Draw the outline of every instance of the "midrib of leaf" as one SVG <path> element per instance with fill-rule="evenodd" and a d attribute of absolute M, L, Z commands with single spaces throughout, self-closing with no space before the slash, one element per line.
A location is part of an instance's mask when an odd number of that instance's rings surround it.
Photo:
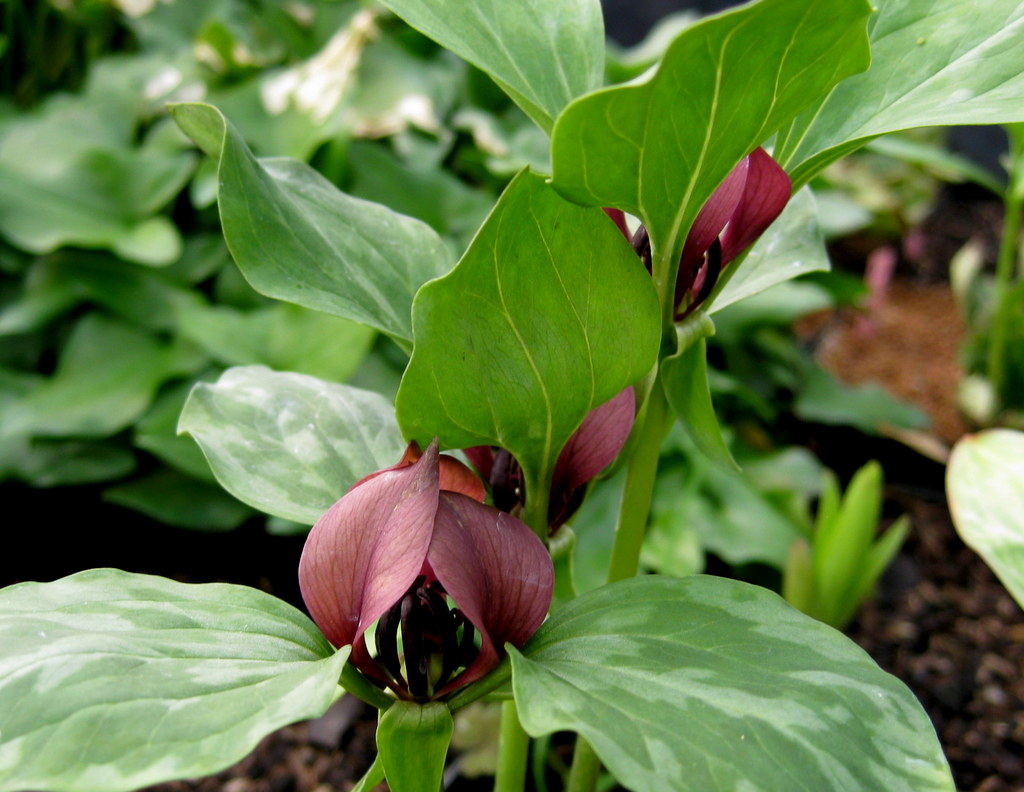
<path fill-rule="evenodd" d="M 369 293 L 374 294 L 374 310 L 391 321 L 392 327 L 384 331 L 390 335 L 402 331 L 403 324 L 398 314 L 394 311 L 392 303 L 377 287 L 377 281 L 360 278 L 360 285 Z M 330 282 L 331 278 L 322 261 L 315 255 L 305 234 L 293 234 L 293 238 L 297 240 L 305 251 L 310 261 L 314 261 L 319 272 Z M 265 180 L 269 180 L 271 187 L 280 197 L 282 203 L 286 202 L 295 209 L 300 209 L 291 197 L 277 186 L 270 175 L 254 160 L 254 165 Z M 343 257 L 326 236 L 318 223 L 313 223 L 307 218 L 306 224 L 334 255 L 336 261 L 342 261 Z M 239 190 L 249 224 L 253 228 L 259 227 L 255 222 L 254 214 L 248 192 Z M 254 234 L 259 248 L 265 255 L 267 259 L 280 265 L 279 259 L 267 245 L 263 234 Z M 282 226 L 289 227 L 277 202 L 269 202 L 275 216 Z M 394 273 L 396 268 L 387 258 L 378 255 L 374 259 Z M 240 168 L 235 164 L 235 171 L 232 175 L 235 184 L 243 184 Z M 365 308 L 357 304 L 356 309 L 361 313 L 365 312 Z M 346 296 L 345 302 L 350 303 Z"/>

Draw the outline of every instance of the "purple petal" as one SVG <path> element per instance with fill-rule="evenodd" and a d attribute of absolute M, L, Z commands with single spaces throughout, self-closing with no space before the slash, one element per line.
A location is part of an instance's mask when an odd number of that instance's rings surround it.
<path fill-rule="evenodd" d="M 353 661 L 359 667 L 368 662 L 362 637 L 368 626 L 400 599 L 423 569 L 433 529 L 439 494 L 438 452 L 435 440 L 416 463 L 401 468 L 386 470 L 356 486 L 331 507 L 312 529 L 305 543 L 299 566 L 300 591 L 312 618 L 335 647 L 353 643 Z"/>
<path fill-rule="evenodd" d="M 623 234 L 627 240 L 632 239 L 625 219 L 625 215 L 623 211 L 619 209 L 605 207 L 603 210 L 606 214 L 615 224 Z"/>
<path fill-rule="evenodd" d="M 783 210 L 791 197 L 792 187 L 791 181 L 786 173 L 763 148 L 757 148 L 747 158 L 749 166 L 742 197 L 721 237 L 723 266 L 756 241 Z"/>
<path fill-rule="evenodd" d="M 748 178 L 749 158 L 744 158 L 734 168 L 708 199 L 698 214 L 687 236 L 683 251 L 683 260 L 702 259 L 705 252 L 720 234 L 733 217 L 735 212 L 743 197 Z"/>
<path fill-rule="evenodd" d="M 490 480 L 495 457 L 495 451 L 489 446 L 476 446 L 463 449 L 464 454 L 477 471 L 482 479 L 488 481 Z"/>
<path fill-rule="evenodd" d="M 440 496 L 432 541 L 428 553 L 428 561 L 438 580 L 481 636 L 481 652 L 468 668 L 448 683 L 437 695 L 442 695 L 482 677 L 498 664 L 505 642 L 521 647 L 543 622 L 551 602 L 554 579 L 552 562 L 544 544 L 524 523 L 505 513 L 455 493 L 442 492 Z"/>
<path fill-rule="evenodd" d="M 717 188 L 702 207 L 688 233 L 680 260 L 676 281 L 674 303 L 677 309 L 683 304 L 685 296 L 693 289 L 701 269 L 704 265 L 706 252 L 730 222 L 743 196 L 748 174 L 749 158 L 743 158 Z"/>
<path fill-rule="evenodd" d="M 557 461 L 552 484 L 552 491 L 560 490 L 568 491 L 580 486 L 596 476 L 616 458 L 629 436 L 635 417 L 635 394 L 631 385 L 605 403 L 591 410 L 563 449 Z"/>

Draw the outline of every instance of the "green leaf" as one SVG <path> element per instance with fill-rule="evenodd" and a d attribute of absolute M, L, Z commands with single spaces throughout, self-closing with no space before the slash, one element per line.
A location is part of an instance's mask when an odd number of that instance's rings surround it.
<path fill-rule="evenodd" d="M 398 700 L 381 714 L 376 734 L 377 745 L 389 788 L 394 792 L 435 792 L 442 788 L 445 760 L 454 729 L 454 723 L 451 712 L 445 704 L 438 702 L 423 704 Z"/>
<path fill-rule="evenodd" d="M 1018 54 L 1024 45 L 1024 4 L 1019 0 L 876 0 L 877 11 L 870 24 L 872 65 L 865 73 L 849 78 L 818 100 L 778 136 L 775 155 L 793 178 L 795 185 L 806 183 L 817 171 L 878 135 L 915 127 L 963 124 L 990 124 L 1024 120 L 1024 75 Z"/>
<path fill-rule="evenodd" d="M 406 446 L 396 424 L 392 405 L 380 395 L 348 386 L 332 384 L 304 375 L 274 372 L 261 366 L 231 368 L 214 384 L 198 384 L 186 403 L 179 424 L 179 432 L 187 432 L 199 443 L 221 485 L 241 501 L 270 514 L 311 525 L 358 480 L 372 472 L 398 462 Z"/>
<path fill-rule="evenodd" d="M 574 101 L 557 121 L 552 141 L 554 186 L 568 198 L 585 204 L 618 207 L 641 218 L 650 232 L 653 247 L 671 260 L 679 257 L 688 228 L 706 199 L 740 160 L 842 78 L 865 68 L 869 62 L 865 23 L 871 7 L 865 0 L 835 0 L 825 11 L 804 0 L 762 0 L 687 28 L 669 47 L 656 73 L 642 82 L 607 89 Z"/>
<path fill-rule="evenodd" d="M 282 158 L 257 160 L 231 125 L 214 107 L 198 104 L 172 105 L 173 119 L 211 156 L 219 158 L 219 207 L 224 234 L 235 261 L 255 289 L 265 295 L 370 325 L 404 343 L 411 338 L 410 313 L 413 296 L 420 285 L 450 269 L 449 255 L 440 237 L 423 223 L 373 203 L 345 195 L 305 163 Z"/>
<path fill-rule="evenodd" d="M 991 566 L 1012 596 L 1024 608 L 1024 480 L 1024 433 L 1007 429 L 994 429 L 963 437 L 954 448 L 947 467 L 946 487 L 954 523 L 963 541 L 980 555 Z"/>
<path fill-rule="evenodd" d="M 131 451 L 105 440 L 101 441 L 31 438 L 24 435 L 0 437 L 0 476 L 17 478 L 37 488 L 86 484 L 122 478 L 134 470 L 137 461 Z"/>
<path fill-rule="evenodd" d="M 819 791 L 953 792 L 954 785 L 932 725 L 910 690 L 880 669 L 858 646 L 837 632 L 787 606 L 775 593 L 740 582 L 713 577 L 667 578 L 648 576 L 610 585 L 584 595 L 554 613 L 520 653 L 512 650 L 513 686 L 523 728 L 534 737 L 565 729 L 582 733 L 617 780 L 634 792 Z"/>
<path fill-rule="evenodd" d="M 560 0 L 554 3 L 531 0 L 476 0 L 472 3 L 449 0 L 381 0 L 384 4 L 412 26 L 490 75 L 540 127 L 549 133 L 556 117 L 570 101 L 601 86 L 603 81 L 605 44 L 601 4 L 595 0 Z"/>
<path fill-rule="evenodd" d="M 815 576 L 819 583 L 819 593 L 829 599 L 835 599 L 848 588 L 850 580 L 861 566 L 874 538 L 880 514 L 882 495 L 882 469 L 877 461 L 871 460 L 855 473 L 842 499 L 838 512 L 833 519 L 822 521 L 818 526 L 813 537 Z"/>
<path fill-rule="evenodd" d="M 827 424 L 850 425 L 868 434 L 876 434 L 887 425 L 908 428 L 922 428 L 930 423 L 928 417 L 915 406 L 899 399 L 875 383 L 865 383 L 857 385 L 843 385 L 829 373 L 815 364 L 807 367 L 802 388 L 794 404 L 794 412 L 803 420 Z"/>
<path fill-rule="evenodd" d="M 703 312 L 698 312 L 691 319 L 677 326 L 678 343 L 679 351 L 663 359 L 660 370 L 660 377 L 668 402 L 684 429 L 701 452 L 714 462 L 727 468 L 738 469 L 722 433 L 712 403 L 708 380 L 706 356 L 706 336 L 714 332 L 712 323 Z M 687 338 L 692 334 L 697 334 L 697 338 Z"/>
<path fill-rule="evenodd" d="M 741 261 L 732 263 L 726 270 L 720 285 L 705 304 L 705 310 L 712 315 L 728 306 L 762 292 L 775 285 L 814 271 L 826 271 L 830 269 L 830 262 L 823 238 L 818 226 L 818 208 L 813 193 L 807 188 L 795 193 L 782 213 L 760 238 Z"/>
<path fill-rule="evenodd" d="M 218 485 L 188 477 L 174 470 L 160 469 L 146 477 L 105 489 L 103 496 L 104 500 L 138 511 L 165 524 L 209 532 L 230 531 L 238 527 L 255 513 L 250 508 L 228 494 Z"/>
<path fill-rule="evenodd" d="M 160 781 L 211 774 L 243 758 L 267 733 L 292 722 L 321 715 L 342 691 L 337 684 L 348 651 L 336 652 L 307 617 L 280 600 L 257 590 L 226 584 L 187 585 L 156 577 L 106 569 L 83 572 L 51 583 L 21 583 L 0 592 L 0 784 L 4 792 L 32 789 L 59 792 L 128 792 Z"/>
<path fill-rule="evenodd" d="M 34 253 L 47 253 L 66 245 L 112 249 L 123 257 L 149 265 L 167 265 L 177 258 L 181 250 L 181 235 L 167 218 L 154 216 L 184 187 L 196 163 L 193 154 L 162 148 L 148 140 L 139 145 L 134 140 L 145 81 L 157 71 L 154 63 L 112 59 L 93 70 L 86 91 L 79 96 L 55 95 L 31 113 L 23 113 L 6 125 L 0 140 L 0 231 L 17 246 Z"/>
<path fill-rule="evenodd" d="M 659 315 L 652 281 L 620 232 L 600 210 L 581 208 L 562 199 L 538 176 L 525 170 L 510 184 L 457 267 L 449 275 L 423 287 L 414 304 L 415 348 L 395 402 L 404 433 L 426 444 L 436 434 L 447 448 L 494 444 L 508 449 L 522 465 L 528 478 L 549 475 L 565 442 L 590 410 L 641 378 L 655 362 L 659 339 Z"/>
<path fill-rule="evenodd" d="M 338 317 L 286 303 L 280 303 L 260 310 L 244 312 L 225 306 L 194 305 L 182 313 L 180 330 L 184 336 L 194 341 L 221 363 L 228 365 L 264 364 L 272 368 L 300 373 L 335 381 L 344 381 L 355 371 L 367 353 L 376 335 L 372 328 Z"/>
<path fill-rule="evenodd" d="M 65 345 L 55 374 L 8 410 L 4 417 L 4 431 L 9 434 L 27 433 L 36 435 L 98 437 L 110 435 L 130 425 L 149 405 L 159 384 L 177 372 L 176 360 L 172 349 L 153 336 L 93 312 L 80 321 Z"/>

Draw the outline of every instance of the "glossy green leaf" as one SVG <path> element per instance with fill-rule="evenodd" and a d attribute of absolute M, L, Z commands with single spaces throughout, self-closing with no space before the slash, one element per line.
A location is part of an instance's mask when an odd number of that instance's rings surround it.
<path fill-rule="evenodd" d="M 376 742 L 389 788 L 394 792 L 435 792 L 442 788 L 446 756 L 454 729 L 453 715 L 445 704 L 439 702 L 421 703 L 398 701 L 381 714 L 376 734 Z"/>
<path fill-rule="evenodd" d="M 932 725 L 911 691 L 881 670 L 858 646 L 837 632 L 791 608 L 772 592 L 736 581 L 713 577 L 667 578 L 650 576 L 617 583 L 588 593 L 554 613 L 521 652 L 512 651 L 513 686 L 522 724 L 533 737 L 565 729 L 582 733 L 617 780 L 635 792 L 781 792 L 839 790 L 846 792 L 951 792 L 955 787 Z"/>
<path fill-rule="evenodd" d="M 228 369 L 215 384 L 198 384 L 184 407 L 178 430 L 189 434 L 200 444 L 218 481 L 239 500 L 270 514 L 311 525 L 360 478 L 399 461 L 406 446 L 398 429 L 392 405 L 378 394 L 343 385 L 331 384 L 306 375 L 274 372 L 260 365 Z"/>
<path fill-rule="evenodd" d="M 729 265 L 721 279 L 722 285 L 716 289 L 705 305 L 705 310 L 712 315 L 725 308 L 778 284 L 811 272 L 830 270 L 830 262 L 823 238 L 818 226 L 818 208 L 813 193 L 808 189 L 802 189 L 794 195 L 782 213 L 758 240 L 742 260 Z"/>
<path fill-rule="evenodd" d="M 79 322 L 62 351 L 60 362 L 54 375 L 5 412 L 3 430 L 10 435 L 22 433 L 47 436 L 101 437 L 112 434 L 128 426 L 148 407 L 160 383 L 179 371 L 174 350 L 154 336 L 93 312 Z"/>
<path fill-rule="evenodd" d="M 914 127 L 962 124 L 990 124 L 1024 120 L 1024 75 L 1019 54 L 1024 45 L 1024 2 L 1015 0 L 875 0 L 878 11 L 870 23 L 872 61 L 870 69 L 841 83 L 830 94 L 815 94 L 816 102 L 779 135 L 775 154 L 797 184 L 805 183 L 821 168 L 881 134 Z"/>
<path fill-rule="evenodd" d="M 461 261 L 449 275 L 422 288 L 414 304 L 415 348 L 395 403 L 404 434 L 426 444 L 436 434 L 447 448 L 494 444 L 510 450 L 528 474 L 544 480 L 567 439 L 589 411 L 642 377 L 654 363 L 659 341 L 659 315 L 650 277 L 613 223 L 599 209 L 585 209 L 565 201 L 538 176 L 524 170 L 507 189 Z"/>
<path fill-rule="evenodd" d="M 552 141 L 554 186 L 567 197 L 585 204 L 618 207 L 641 218 L 649 230 L 653 246 L 671 259 L 679 256 L 687 232 L 701 206 L 736 163 L 844 77 L 864 69 L 869 64 L 865 24 L 870 7 L 866 0 L 834 0 L 826 9 L 803 0 L 762 0 L 687 28 L 669 47 L 655 74 L 641 82 L 604 90 L 574 101 L 557 121 Z"/>
<path fill-rule="evenodd" d="M 156 577 L 106 569 L 83 572 L 51 583 L 21 583 L 0 592 L 0 791 L 13 792 L 28 789 L 61 792 L 126 792 L 166 780 L 210 774 L 243 758 L 264 735 L 291 722 L 321 715 L 341 692 L 338 682 L 348 651 L 336 652 L 308 618 L 291 606 L 258 590 L 227 584 L 188 585 Z"/>
<path fill-rule="evenodd" d="M 449 270 L 450 257 L 441 239 L 427 225 L 379 205 L 343 194 L 305 163 L 281 158 L 257 160 L 231 125 L 210 105 L 184 104 L 171 107 L 172 116 L 206 153 L 219 159 L 219 206 L 224 234 L 236 262 L 254 288 L 263 294 L 370 325 L 403 342 L 411 338 L 410 311 L 413 296 L 421 284 Z"/>
<path fill-rule="evenodd" d="M 456 0 L 381 0 L 385 5 L 414 27 L 490 75 L 539 126 L 549 132 L 556 117 L 570 101 L 601 86 L 604 78 L 604 32 L 601 5 L 597 0 L 561 0 L 554 2 L 539 0 L 477 0 L 467 3 Z"/>
<path fill-rule="evenodd" d="M 954 448 L 947 468 L 946 487 L 954 523 L 961 538 L 989 564 L 1018 603 L 1024 608 L 1024 433 L 1007 429 L 994 429 L 963 437 Z"/>

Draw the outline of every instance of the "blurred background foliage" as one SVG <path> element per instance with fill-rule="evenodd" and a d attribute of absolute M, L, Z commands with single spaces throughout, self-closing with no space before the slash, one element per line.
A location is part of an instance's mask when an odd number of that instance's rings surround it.
<path fill-rule="evenodd" d="M 215 380 L 226 367 L 256 363 L 393 394 L 407 360 L 401 351 L 369 328 L 258 295 L 239 274 L 220 233 L 216 202 L 217 173 L 165 115 L 167 102 L 204 101 L 219 106 L 258 155 L 304 159 L 349 194 L 379 202 L 428 222 L 459 257 L 506 182 L 526 164 L 545 172 L 548 140 L 488 78 L 378 8 L 353 0 L 34 0 L 1 0 L 0 20 L 0 479 L 36 488 L 99 487 L 103 499 L 175 527 L 224 532 L 263 517 L 219 488 L 195 443 L 174 430 L 192 383 Z M 884 426 L 923 429 L 928 418 L 876 386 L 848 388 L 816 364 L 792 324 L 807 314 L 858 305 L 871 293 L 860 272 L 840 269 L 788 282 L 719 312 L 709 348 L 713 398 L 743 474 L 718 468 L 674 431 L 665 444 L 644 563 L 652 570 L 680 575 L 705 569 L 710 557 L 777 585 L 791 547 L 813 531 L 812 507 L 827 480 L 825 465 L 802 444 L 796 422 L 845 426 L 870 435 Z M 822 230 L 837 251 L 853 239 L 894 246 L 927 215 L 944 183 L 967 180 L 996 193 L 1003 189 L 998 177 L 949 151 L 941 132 L 928 130 L 879 142 L 831 167 L 815 183 Z M 584 588 L 601 582 L 618 489 L 614 478 L 594 492 L 577 519 L 577 568 Z M 684 11 L 668 15 L 642 40 L 628 32 L 609 46 L 608 81 L 631 80 L 653 64 L 672 36 L 697 17 Z M 272 518 L 264 522 L 272 533 L 302 533 L 307 527 Z"/>

